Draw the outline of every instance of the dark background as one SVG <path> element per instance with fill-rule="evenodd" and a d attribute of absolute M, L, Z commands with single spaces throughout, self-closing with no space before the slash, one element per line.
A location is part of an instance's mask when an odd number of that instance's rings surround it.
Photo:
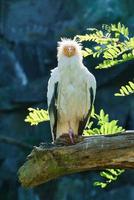
<path fill-rule="evenodd" d="M 17 179 L 17 171 L 30 151 L 27 149 L 19 147 L 15 145 L 2 142 L 2 136 L 10 137 L 28 144 L 37 145 L 41 142 L 51 141 L 49 123 L 45 123 L 35 127 L 31 127 L 24 122 L 28 107 L 32 107 L 47 108 L 46 99 L 46 94 L 47 82 L 50 75 L 50 70 L 57 66 L 56 51 L 57 41 L 62 37 L 73 37 L 77 34 L 85 33 L 87 27 L 95 27 L 99 28 L 104 23 L 115 23 L 119 21 L 129 27 L 131 33 L 134 34 L 134 1 L 132 0 L 54 0 L 0 0 L 0 200 L 93 200 L 134 200 L 134 171 L 128 171 L 115 183 L 104 190 L 93 187 L 92 184 L 99 176 L 97 172 L 93 172 L 81 173 L 76 175 L 66 176 L 43 185 L 34 189 L 27 190 L 21 187 Z M 102 108 L 111 115 L 111 119 L 118 119 L 120 124 L 127 129 L 134 129 L 134 102 L 133 96 L 123 97 L 114 97 L 114 92 L 117 92 L 120 86 L 128 81 L 133 79 L 134 75 L 133 62 L 128 63 L 114 67 L 108 70 L 95 70 L 96 60 L 89 58 L 84 60 L 85 64 L 96 77 L 98 87 L 96 101 L 96 112 Z"/>

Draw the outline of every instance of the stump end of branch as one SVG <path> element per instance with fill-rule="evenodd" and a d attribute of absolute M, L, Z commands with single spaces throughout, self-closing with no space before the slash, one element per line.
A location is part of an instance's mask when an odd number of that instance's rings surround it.
<path fill-rule="evenodd" d="M 32 151 L 28 156 L 26 162 L 20 168 L 18 171 L 18 175 L 20 183 L 25 187 L 33 187 L 51 180 L 64 175 L 90 170 L 102 169 L 111 168 L 134 168 L 134 131 L 130 132 L 125 132 L 121 134 L 115 135 L 111 135 L 103 136 L 105 135 L 94 136 L 75 138 L 76 145 L 71 145 L 66 137 L 62 138 L 53 145 L 42 144 L 38 147 L 34 147 Z M 69 146 L 63 146 L 62 147 L 63 143 L 67 145 Z"/>

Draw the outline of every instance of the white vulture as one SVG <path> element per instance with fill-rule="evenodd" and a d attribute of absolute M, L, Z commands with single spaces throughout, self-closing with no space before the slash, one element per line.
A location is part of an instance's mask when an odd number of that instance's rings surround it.
<path fill-rule="evenodd" d="M 96 81 L 94 76 L 88 70 L 83 63 L 82 54 L 82 50 L 81 52 L 82 47 L 80 43 L 76 42 L 75 40 L 67 39 L 62 39 L 58 44 L 58 51 L 57 56 L 58 62 L 58 66 L 51 71 L 51 76 L 48 82 L 48 89 L 47 94 L 48 108 L 50 119 L 50 123 L 53 141 L 62 135 L 68 133 L 70 138 L 71 142 L 74 143 L 73 136 L 76 135 L 82 135 L 84 129 L 86 125 L 88 118 L 90 117 L 92 106 L 94 102 L 96 90 Z"/>

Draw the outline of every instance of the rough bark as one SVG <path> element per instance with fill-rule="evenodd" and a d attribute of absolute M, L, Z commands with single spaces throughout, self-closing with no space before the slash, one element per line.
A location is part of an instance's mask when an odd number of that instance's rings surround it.
<path fill-rule="evenodd" d="M 41 146 L 39 147 L 34 147 L 26 162 L 24 164 L 18 171 L 19 180 L 23 186 L 28 187 L 32 187 L 56 178 L 60 176 L 74 173 L 79 172 L 91 170 L 95 170 L 109 168 L 134 168 L 134 131 L 126 131 L 126 132 L 114 135 L 103 135 L 86 137 L 80 142 L 74 145 L 66 146 L 54 146 L 47 148 Z"/>

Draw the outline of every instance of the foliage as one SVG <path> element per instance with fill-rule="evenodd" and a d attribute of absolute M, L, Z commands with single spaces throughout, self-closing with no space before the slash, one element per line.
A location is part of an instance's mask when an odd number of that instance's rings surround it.
<path fill-rule="evenodd" d="M 116 120 L 109 121 L 109 115 L 104 113 L 104 111 L 105 110 L 101 109 L 99 114 L 94 113 L 94 111 L 92 111 L 92 118 L 94 118 L 95 119 L 97 123 L 96 128 L 92 128 L 93 126 L 93 121 L 89 122 L 86 127 L 83 135 L 86 136 L 98 134 L 112 134 L 120 132 L 125 130 L 122 127 L 117 125 L 118 121 Z M 48 111 L 45 111 L 47 110 L 37 108 L 37 109 L 32 108 L 28 108 L 29 113 L 26 117 L 24 121 L 30 123 L 31 127 L 33 125 L 37 125 L 42 122 L 48 121 L 49 120 Z"/>
<path fill-rule="evenodd" d="M 96 122 L 92 122 L 94 121 L 88 122 L 88 123 L 85 130 L 84 131 L 84 136 L 103 134 L 105 135 L 112 134 L 116 134 L 125 131 L 122 127 L 117 125 L 118 121 L 116 120 L 109 120 L 109 115 L 105 113 L 103 109 L 101 109 L 99 114 L 97 114 L 93 111 L 91 115 L 91 116 L 95 121 Z M 102 188 L 104 188 L 110 184 L 111 183 L 117 180 L 117 178 L 126 170 L 116 169 L 107 169 L 101 172 L 100 171 L 100 176 L 106 179 L 102 182 L 103 181 L 96 181 L 94 182 L 94 186 L 98 186 Z M 94 124 L 95 126 L 95 128 L 91 128 L 93 127 Z"/>
<path fill-rule="evenodd" d="M 103 57 L 103 62 L 99 64 L 96 68 L 96 69 L 100 69 L 107 68 L 114 66 L 117 64 L 123 63 L 129 60 L 130 60 L 134 59 L 134 37 L 129 37 L 129 32 L 127 27 L 120 23 L 116 24 L 118 25 L 113 24 L 109 25 L 103 25 L 101 30 L 93 28 L 88 28 L 89 34 L 83 35 L 77 35 L 75 38 L 79 40 L 80 42 L 89 41 L 87 42 L 92 42 L 91 48 L 85 48 L 82 52 L 84 57 L 91 56 L 91 55 L 95 58 Z"/>
<path fill-rule="evenodd" d="M 97 67 L 96 65 L 96 69 L 106 69 L 114 66 L 134 59 L 134 37 L 130 37 L 128 28 L 119 22 L 116 26 L 116 24 L 107 25 L 103 25 L 101 30 L 94 28 L 90 28 L 88 29 L 89 33 L 84 35 L 78 35 L 74 38 L 78 39 L 81 42 L 87 41 L 91 43 L 91 47 L 89 48 L 85 47 L 85 48 L 82 52 L 84 57 L 91 56 L 95 58 L 99 58 L 100 57 L 104 60 Z M 115 96 L 125 96 L 134 93 L 134 85 L 133 87 L 134 82 L 130 81 L 129 85 L 123 86 L 121 87 L 120 92 L 116 93 Z"/>
<path fill-rule="evenodd" d="M 82 52 L 84 57 L 91 56 L 95 58 L 99 58 L 100 57 L 104 60 L 97 67 L 96 65 L 96 69 L 106 69 L 114 66 L 134 59 L 134 37 L 129 37 L 129 31 L 127 27 L 120 23 L 116 24 L 118 25 L 113 24 L 109 25 L 103 25 L 101 30 L 95 29 L 97 28 L 92 28 L 88 29 L 89 33 L 85 35 L 77 35 L 76 38 L 77 39 L 81 42 L 87 41 L 91 43 L 91 47 L 89 48 L 85 47 L 85 48 Z M 97 121 L 96 124 L 95 128 L 93 128 L 94 123 L 92 121 L 88 123 L 86 128 L 84 131 L 84 135 L 107 134 L 114 134 L 125 130 L 116 123 L 119 121 L 115 120 L 109 121 L 109 115 L 104 113 L 103 109 L 102 109 L 99 114 L 99 115 L 94 113 L 93 118 Z M 107 169 L 104 171 L 100 172 L 100 176 L 101 176 L 106 179 L 102 182 L 96 181 L 94 182 L 94 186 L 98 186 L 102 188 L 104 188 L 109 184 L 117 179 L 125 170 L 117 169 Z M 115 96 L 126 96 L 131 94 L 134 93 L 134 83 L 133 81 L 129 81 L 125 86 L 121 86 L 119 90 L 119 92 L 115 93 Z"/>
<path fill-rule="evenodd" d="M 130 81 L 129 80 L 128 84 L 124 85 L 126 86 L 121 86 L 120 91 L 119 89 L 119 93 L 115 93 L 115 96 L 126 96 L 134 93 L 134 82 Z"/>
<path fill-rule="evenodd" d="M 102 188 L 105 188 L 106 187 L 111 183 L 117 180 L 117 178 L 126 170 L 122 169 L 107 169 L 104 171 L 100 172 L 100 176 L 104 178 L 104 181 L 103 182 L 99 181 L 95 181 L 94 184 L 94 186 L 98 186 Z"/>
<path fill-rule="evenodd" d="M 39 108 L 36 109 L 32 108 L 28 108 L 29 113 L 26 117 L 24 121 L 30 123 L 31 127 L 33 125 L 37 125 L 42 122 L 48 121 L 49 120 L 48 111 L 47 111 L 43 109 L 37 109 Z"/>
<path fill-rule="evenodd" d="M 105 135 L 109 134 L 113 134 L 118 133 L 125 130 L 126 129 L 124 129 L 120 126 L 118 126 L 118 120 L 111 120 L 110 122 L 109 117 L 109 115 L 105 113 L 103 109 L 101 109 L 99 114 L 94 113 L 93 115 L 92 113 L 92 118 L 94 118 L 95 122 L 91 121 L 87 124 L 86 129 L 85 128 L 83 135 L 84 133 L 84 136 L 103 134 Z M 92 128 L 94 124 L 95 128 Z"/>

